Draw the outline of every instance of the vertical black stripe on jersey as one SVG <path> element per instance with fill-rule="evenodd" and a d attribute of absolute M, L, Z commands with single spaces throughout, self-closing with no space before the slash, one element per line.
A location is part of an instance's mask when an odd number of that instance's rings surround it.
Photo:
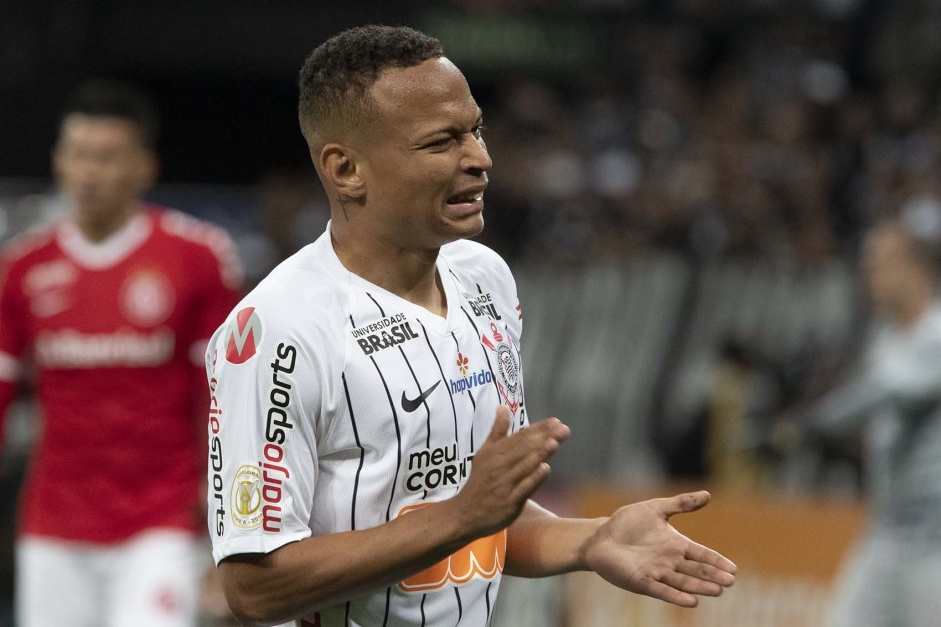
<path fill-rule="evenodd" d="M 351 514 L 351 530 L 356 530 L 355 518 L 358 488 L 361 472 L 364 464 L 365 450 L 360 441 L 359 436 L 346 379 L 344 371 L 341 375 L 347 404 L 350 416 L 355 442 L 360 451 L 360 455 L 358 467 L 354 479 L 354 486 L 352 495 Z"/>
<path fill-rule="evenodd" d="M 385 314 L 383 309 L 370 293 L 366 292 L 366 294 L 373 302 L 379 310 L 381 315 L 384 319 L 385 315 Z"/>
<path fill-rule="evenodd" d="M 389 614 L 391 599 L 391 592 L 392 588 L 388 586 L 386 593 L 386 600 L 383 620 L 382 627 L 386 627 L 387 625 Z"/>
<path fill-rule="evenodd" d="M 374 357 L 370 354 L 370 359 L 376 369 L 385 390 L 393 418 L 397 442 L 397 461 L 396 470 L 391 487 L 389 500 L 386 513 L 386 523 L 391 519 L 391 506 L 394 499 L 395 491 L 395 487 L 397 483 L 402 461 L 402 445 L 401 432 L 394 401 L 389 390 L 387 383 Z M 366 294 L 373 302 L 379 310 L 381 315 L 385 317 L 383 309 L 367 291 Z"/>
<path fill-rule="evenodd" d="M 364 464 L 365 450 L 360 441 L 359 436 L 346 379 L 344 371 L 341 375 L 352 426 L 355 442 L 360 451 L 360 457 L 358 467 L 355 475 L 351 509 L 351 529 L 356 530 L 355 520 L 358 486 L 362 469 Z M 354 329 L 356 326 L 351 315 L 348 317 Z"/>
<path fill-rule="evenodd" d="M 491 624 L 490 623 L 492 610 L 491 605 L 490 594 L 492 585 L 492 581 L 490 581 L 487 586 L 485 594 L 486 607 L 487 625 Z"/>
<path fill-rule="evenodd" d="M 422 405 L 424 406 L 426 413 L 426 447 L 430 449 L 431 415 L 429 405 L 428 407 L 427 398 L 422 400 Z M 418 393 L 420 396 L 423 392 L 421 385 L 416 376 L 405 353 L 403 348 L 399 344 L 398 348 L 407 366 L 418 389 Z M 422 501 L 427 497 L 428 491 L 423 489 Z"/>
<path fill-rule="evenodd" d="M 475 453 L 474 432 L 474 427 L 476 420 L 471 423 L 470 442 L 470 451 Z M 466 392 L 471 402 L 473 411 L 476 413 L 476 402 L 470 389 L 467 389 Z M 461 352 L 461 348 L 458 340 L 454 332 L 450 333 L 460 355 Z M 453 398 L 452 400 L 452 406 L 453 404 Z M 454 428 L 457 428 L 456 424 Z"/>
<path fill-rule="evenodd" d="M 455 587 L 454 590 L 456 598 L 458 610 L 458 620 L 455 627 L 461 622 L 463 613 L 462 608 L 462 603 L 459 591 L 459 588 Z"/>
<path fill-rule="evenodd" d="M 426 623 L 426 618 L 424 608 L 424 606 L 427 595 L 423 593 L 420 606 L 421 618 L 421 627 L 425 627 Z"/>
<path fill-rule="evenodd" d="M 345 627 L 349 627 L 350 621 L 350 617 L 351 601 L 346 601 L 345 606 L 344 623 Z M 488 617 L 489 615 L 489 597 L 488 599 Z M 488 594 L 489 592 L 489 585 L 488 587 Z"/>
<path fill-rule="evenodd" d="M 395 489 L 401 467 L 402 453 L 402 446 L 401 433 L 394 402 L 389 391 L 389 388 L 381 371 L 373 356 L 369 356 L 376 369 L 383 384 L 392 413 L 396 433 L 397 443 L 397 463 L 395 475 L 391 486 L 389 502 L 387 506 L 386 517 L 387 523 L 390 519 L 391 506 L 394 499 Z M 391 598 L 391 587 L 387 588 L 383 623 L 383 627 L 387 625 L 390 608 Z M 379 310 L 381 316 L 385 317 L 383 309 L 373 297 L 367 291 L 366 294 L 373 302 Z"/>
<path fill-rule="evenodd" d="M 423 324 L 418 319 L 418 322 L 421 327 L 429 349 L 438 367 L 442 382 L 445 384 L 448 391 L 451 404 L 454 421 L 455 441 L 459 441 L 458 428 L 458 421 L 452 392 L 449 380 L 445 377 L 441 363 L 430 341 L 430 338 Z M 452 331 L 452 336 L 454 335 Z"/>

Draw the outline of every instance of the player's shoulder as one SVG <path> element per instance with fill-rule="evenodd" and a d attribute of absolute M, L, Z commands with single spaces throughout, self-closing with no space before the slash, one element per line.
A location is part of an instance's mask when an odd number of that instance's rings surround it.
<path fill-rule="evenodd" d="M 56 220 L 36 225 L 21 233 L 10 238 L 3 246 L 0 257 L 5 265 L 26 265 L 44 259 L 56 246 L 57 233 L 62 224 L 63 220 Z"/>
<path fill-rule="evenodd" d="M 191 246 L 211 250 L 217 247 L 231 245 L 231 240 L 227 232 L 221 227 L 179 210 L 150 204 L 146 211 L 153 221 L 156 233 L 164 237 L 178 241 L 185 246 Z"/>
<path fill-rule="evenodd" d="M 491 281 L 495 278 L 502 282 L 514 283 L 512 273 L 506 261 L 495 251 L 481 243 L 464 239 L 447 244 L 441 248 L 440 253 L 447 262 L 452 271 L 461 276 Z"/>
<path fill-rule="evenodd" d="M 147 212 L 153 222 L 155 235 L 167 246 L 188 259 L 192 258 L 209 260 L 219 267 L 224 282 L 233 289 L 239 289 L 243 280 L 243 271 L 236 247 L 228 233 L 224 228 L 176 209 L 152 205 L 147 208 Z"/>
<path fill-rule="evenodd" d="M 306 329 L 315 334 L 329 331 L 331 336 L 336 329 L 342 328 L 349 314 L 349 298 L 348 289 L 339 279 L 328 272 L 317 262 L 316 243 L 305 247 L 278 265 L 248 293 L 238 305 L 236 311 L 250 306 L 263 319 L 267 319 L 286 332 L 302 332 Z"/>

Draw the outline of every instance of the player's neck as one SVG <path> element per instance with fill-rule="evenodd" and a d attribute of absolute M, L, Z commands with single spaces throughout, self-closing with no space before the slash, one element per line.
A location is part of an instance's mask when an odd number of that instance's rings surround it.
<path fill-rule="evenodd" d="M 72 220 L 84 238 L 93 243 L 101 243 L 125 227 L 138 212 L 137 204 L 129 206 L 119 211 L 103 216 L 87 216 L 77 213 L 73 215 Z"/>
<path fill-rule="evenodd" d="M 383 242 L 371 241 L 367 242 L 353 238 L 337 238 L 333 235 L 332 240 L 335 252 L 346 269 L 367 281 L 380 287 L 441 317 L 447 317 L 447 301 L 441 280 L 437 272 L 437 251 L 423 252 L 403 249 Z"/>

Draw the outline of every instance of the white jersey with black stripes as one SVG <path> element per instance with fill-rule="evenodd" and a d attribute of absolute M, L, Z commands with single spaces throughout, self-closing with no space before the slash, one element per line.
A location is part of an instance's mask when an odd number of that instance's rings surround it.
<path fill-rule="evenodd" d="M 428 503 L 452 497 L 468 479 L 475 451 L 487 439 L 498 403 L 510 407 L 514 431 L 527 426 L 520 353 L 521 318 L 515 284 L 507 265 L 496 253 L 479 244 L 463 240 L 442 247 L 436 264 L 448 301 L 447 318 L 437 316 L 347 271 L 333 251 L 328 225 L 327 233 L 280 265 L 241 302 L 215 334 L 206 354 L 212 396 L 209 425 L 209 525 L 216 562 L 237 553 L 268 552 L 305 537 L 375 527 Z M 392 586 L 323 611 L 307 620 L 323 627 L 369 625 L 488 625 L 500 581 L 506 549 L 506 531 L 477 541 L 437 565 Z"/>

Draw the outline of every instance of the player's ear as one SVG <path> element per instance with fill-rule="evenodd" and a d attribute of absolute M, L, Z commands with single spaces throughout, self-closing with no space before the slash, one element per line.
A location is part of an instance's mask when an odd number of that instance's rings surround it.
<path fill-rule="evenodd" d="M 325 180 L 339 192 L 349 198 L 360 198 L 365 195 L 366 187 L 356 151 L 348 146 L 337 143 L 327 143 L 319 153 L 319 164 Z"/>
<path fill-rule="evenodd" d="M 151 188 L 156 182 L 159 177 L 161 170 L 161 163 L 155 151 L 148 149 L 143 151 L 139 154 L 136 174 L 141 193 L 145 192 Z"/>

